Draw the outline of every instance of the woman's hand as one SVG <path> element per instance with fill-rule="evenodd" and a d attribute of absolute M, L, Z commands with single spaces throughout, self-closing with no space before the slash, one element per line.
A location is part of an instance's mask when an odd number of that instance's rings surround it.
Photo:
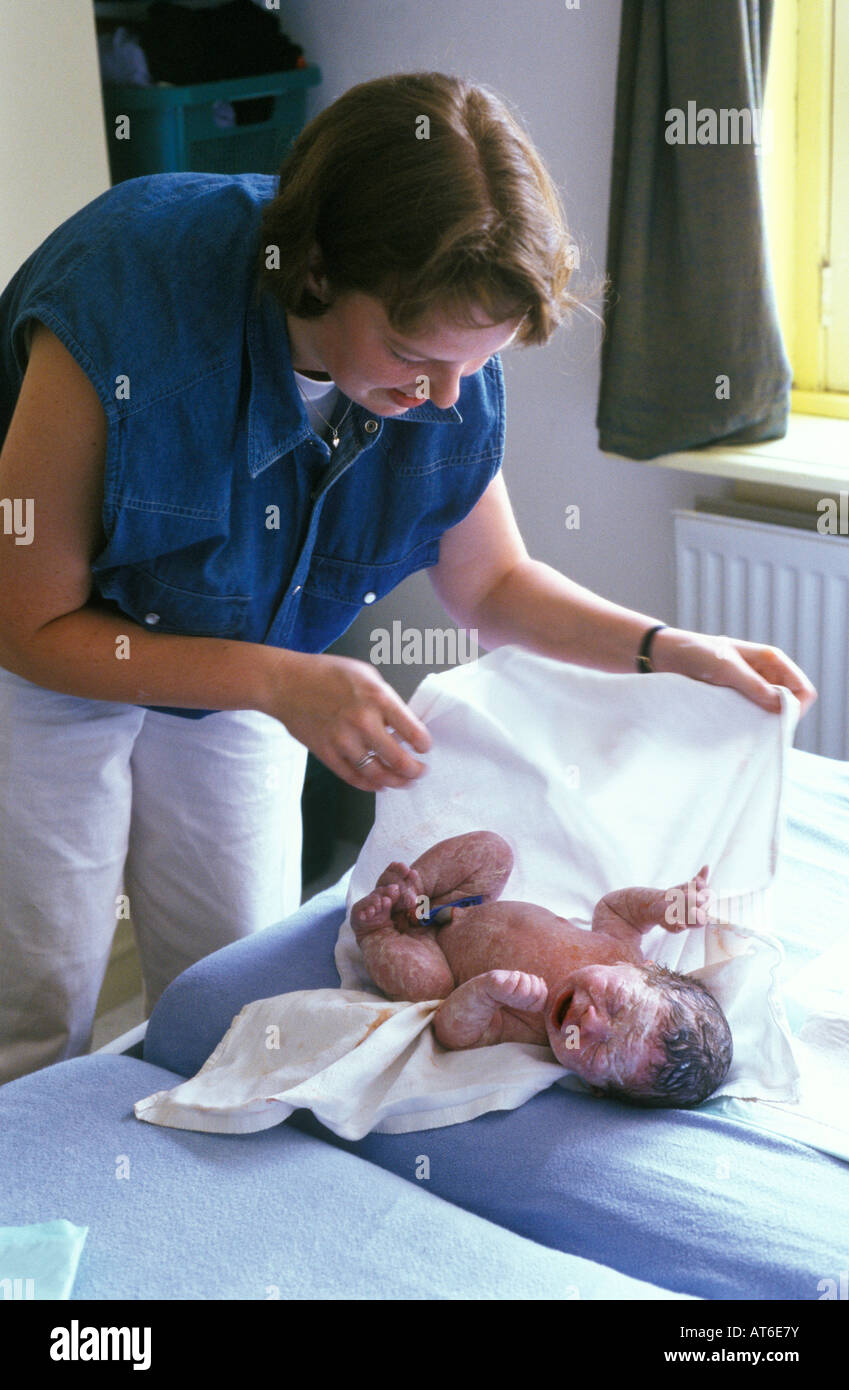
<path fill-rule="evenodd" d="M 774 686 L 783 685 L 801 702 L 800 719 L 817 698 L 817 691 L 799 667 L 776 647 L 723 636 L 714 636 L 668 627 L 657 633 L 652 640 L 650 658 L 655 671 L 677 673 L 712 684 L 734 688 L 767 711 L 779 712 L 781 707 L 780 697 Z"/>
<path fill-rule="evenodd" d="M 360 790 L 374 791 L 387 787 L 406 787 L 426 770 L 426 764 L 418 761 L 398 741 L 403 739 L 421 754 L 431 749 L 431 734 L 369 662 L 343 657 L 280 650 L 270 695 L 261 708 L 284 724 L 290 733 L 345 782 Z M 356 763 L 372 752 L 377 755 L 358 768 Z"/>

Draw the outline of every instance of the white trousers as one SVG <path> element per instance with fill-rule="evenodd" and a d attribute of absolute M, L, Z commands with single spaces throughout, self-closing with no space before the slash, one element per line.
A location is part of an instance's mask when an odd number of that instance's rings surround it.
<path fill-rule="evenodd" d="M 169 982 L 191 964 L 228 943 L 275 924 L 299 907 L 301 884 L 301 796 L 307 752 L 276 719 L 254 711 L 220 712 L 196 721 L 120 703 L 82 699 L 41 688 L 0 668 L 0 1083 L 89 1050 L 95 1011 L 118 918 L 130 914 L 135 929 L 144 978 L 146 1017 Z"/>

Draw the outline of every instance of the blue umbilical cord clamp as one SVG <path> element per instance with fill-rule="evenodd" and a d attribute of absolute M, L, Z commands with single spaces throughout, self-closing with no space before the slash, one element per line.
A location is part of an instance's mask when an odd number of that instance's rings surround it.
<path fill-rule="evenodd" d="M 473 906 L 481 904 L 484 900 L 483 895 L 467 897 L 450 903 L 445 903 L 430 913 L 427 917 L 423 917 L 419 919 L 420 923 L 424 925 L 432 923 L 440 914 L 448 909 Z"/>

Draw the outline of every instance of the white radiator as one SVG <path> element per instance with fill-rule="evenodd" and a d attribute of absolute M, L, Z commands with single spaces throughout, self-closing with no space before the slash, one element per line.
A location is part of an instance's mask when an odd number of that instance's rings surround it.
<path fill-rule="evenodd" d="M 815 530 L 690 510 L 674 511 L 677 570 L 677 626 L 716 635 L 721 634 L 778 646 L 803 669 L 818 690 L 819 698 L 800 722 L 794 742 L 795 747 L 841 760 L 849 760 L 849 536 L 821 534 Z"/>

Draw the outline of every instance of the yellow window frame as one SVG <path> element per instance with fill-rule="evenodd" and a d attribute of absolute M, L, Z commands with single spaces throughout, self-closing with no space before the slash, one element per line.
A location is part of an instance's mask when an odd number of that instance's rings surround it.
<path fill-rule="evenodd" d="M 762 155 L 767 224 L 779 316 L 786 347 L 794 372 L 791 407 L 794 412 L 849 419 L 849 393 L 823 389 L 826 378 L 826 338 L 821 321 L 822 271 L 829 253 L 831 180 L 831 126 L 833 99 L 833 48 L 834 0 L 775 0 L 766 95 L 766 128 L 772 136 Z M 795 158 L 787 160 L 787 150 L 794 151 Z"/>

